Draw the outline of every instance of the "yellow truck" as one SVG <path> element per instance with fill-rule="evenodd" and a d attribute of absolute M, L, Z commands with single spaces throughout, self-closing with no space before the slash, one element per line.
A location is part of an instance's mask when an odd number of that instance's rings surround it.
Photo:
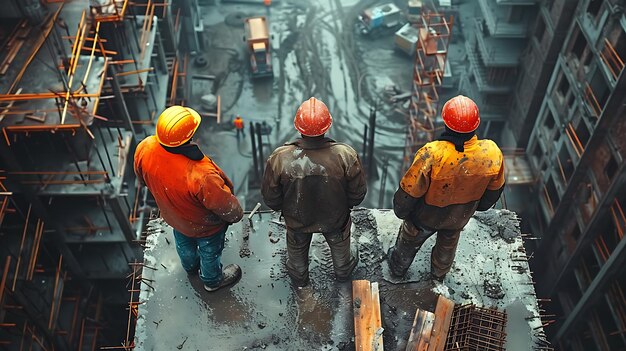
<path fill-rule="evenodd" d="M 250 61 L 253 78 L 273 76 L 273 71 L 271 62 L 269 32 L 267 21 L 264 16 L 258 16 L 245 19 L 245 38 L 250 54 Z"/>

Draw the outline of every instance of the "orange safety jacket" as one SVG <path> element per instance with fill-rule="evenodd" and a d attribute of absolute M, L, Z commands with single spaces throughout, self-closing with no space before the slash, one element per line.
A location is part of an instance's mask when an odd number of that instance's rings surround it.
<path fill-rule="evenodd" d="M 207 237 L 219 232 L 227 224 L 237 222 L 242 218 L 243 212 L 238 200 L 233 194 L 233 184 L 220 168 L 209 158 L 205 156 L 199 161 L 192 160 L 181 154 L 170 153 L 158 143 L 155 136 L 149 136 L 138 144 L 135 154 L 134 163 L 134 170 L 139 180 L 146 184 L 156 201 L 162 218 L 175 229 L 190 237 Z"/>
<path fill-rule="evenodd" d="M 243 129 L 244 127 L 243 119 L 239 118 L 236 118 L 234 121 L 235 128 L 238 129 Z"/>
<path fill-rule="evenodd" d="M 453 143 L 446 141 L 435 141 L 428 143 L 416 153 L 413 163 L 400 182 L 400 187 L 394 198 L 394 210 L 401 219 L 409 218 L 416 224 L 435 229 L 462 229 L 476 210 L 486 210 L 496 202 L 504 186 L 504 164 L 502 152 L 494 142 L 486 139 L 480 140 L 475 136 L 464 143 L 464 152 L 458 152 Z"/>

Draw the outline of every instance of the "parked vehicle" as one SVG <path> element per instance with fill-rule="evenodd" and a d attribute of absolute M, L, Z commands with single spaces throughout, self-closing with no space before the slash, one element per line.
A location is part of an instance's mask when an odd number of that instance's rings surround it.
<path fill-rule="evenodd" d="M 392 3 L 388 3 L 382 5 L 370 8 L 363 11 L 358 17 L 357 25 L 360 32 L 365 35 L 370 34 L 387 29 L 393 29 L 399 27 L 402 23 L 402 13 L 396 5 Z"/>
<path fill-rule="evenodd" d="M 262 77 L 273 76 L 273 71 L 270 52 L 270 39 L 268 26 L 266 18 L 263 16 L 258 16 L 245 19 L 245 35 L 244 39 L 247 43 L 248 49 L 250 53 L 250 62 L 253 77 Z"/>

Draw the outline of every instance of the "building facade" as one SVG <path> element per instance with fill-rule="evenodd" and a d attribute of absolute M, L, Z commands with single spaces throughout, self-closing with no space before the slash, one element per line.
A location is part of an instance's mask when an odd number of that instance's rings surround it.
<path fill-rule="evenodd" d="M 555 313 L 555 324 L 547 329 L 554 344 L 564 350 L 621 350 L 626 348 L 626 268 L 623 264 L 626 258 L 624 234 L 626 219 L 623 208 L 626 204 L 625 140 L 626 126 L 625 109 L 626 77 L 623 73 L 626 56 L 626 17 L 623 12 L 624 1 L 586 0 L 582 1 L 549 1 L 542 4 L 531 47 L 549 59 L 527 66 L 526 80 L 520 79 L 515 103 L 518 120 L 511 121 L 511 125 L 519 124 L 517 131 L 518 144 L 524 146 L 536 179 L 533 191 L 535 216 L 531 220 L 533 232 L 541 235 L 534 255 L 533 268 L 539 296 L 552 299 L 550 314 Z M 551 57 L 560 45 L 550 76 Z M 570 12 L 572 4 L 576 5 L 573 16 L 563 15 Z M 533 76 L 532 66 L 537 70 L 537 76 Z M 526 145 L 525 134 L 531 135 Z M 565 25 L 567 35 L 562 42 Z"/>

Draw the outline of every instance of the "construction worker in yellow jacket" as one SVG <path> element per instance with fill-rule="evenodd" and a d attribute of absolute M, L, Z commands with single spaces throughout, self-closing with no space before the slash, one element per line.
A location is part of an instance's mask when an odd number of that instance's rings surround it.
<path fill-rule="evenodd" d="M 480 141 L 475 134 L 480 122 L 478 107 L 469 97 L 459 95 L 447 101 L 442 110 L 442 116 L 445 126 L 445 131 L 438 140 L 425 144 L 416 154 L 412 164 L 400 182 L 400 186 L 394 197 L 394 212 L 399 218 L 404 219 L 394 246 L 390 248 L 388 256 L 391 273 L 399 278 L 405 275 L 422 244 L 431 236 L 437 232 L 436 243 L 431 252 L 431 278 L 441 282 L 450 270 L 453 262 L 460 233 L 476 210 L 481 211 L 487 210 L 496 203 L 504 187 L 504 163 L 501 151 L 493 141 L 484 139 Z"/>

